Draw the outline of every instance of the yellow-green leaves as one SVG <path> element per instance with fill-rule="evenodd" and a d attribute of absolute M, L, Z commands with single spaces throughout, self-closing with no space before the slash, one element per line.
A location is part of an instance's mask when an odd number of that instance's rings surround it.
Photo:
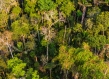
<path fill-rule="evenodd" d="M 105 0 L 105 2 L 109 3 L 109 0 Z"/>
<path fill-rule="evenodd" d="M 38 71 L 37 70 L 33 70 L 33 68 L 29 68 L 26 75 L 26 79 L 39 79 Z"/>
<path fill-rule="evenodd" d="M 97 16 L 97 21 L 96 19 L 98 29 L 101 28 L 101 31 L 105 31 L 109 26 L 109 12 L 105 11 L 106 12 L 103 12 Z"/>
<path fill-rule="evenodd" d="M 69 16 L 71 12 L 75 10 L 75 8 L 74 4 L 70 1 L 66 2 L 68 1 L 64 1 L 60 9 L 66 16 Z"/>
<path fill-rule="evenodd" d="M 109 70 L 106 68 L 108 67 L 107 64 L 104 63 L 103 60 L 99 59 L 99 57 L 92 54 L 93 53 L 88 50 L 79 48 L 77 49 L 71 47 L 65 46 L 60 46 L 59 50 L 59 54 L 58 55 L 54 60 L 58 60 L 60 62 L 60 66 L 61 65 L 63 70 L 71 70 L 72 72 L 73 73 L 78 72 L 79 74 L 79 78 L 84 79 L 98 79 L 96 78 L 103 79 L 105 77 L 107 79 L 108 77 L 107 72 L 108 74 Z"/>
<path fill-rule="evenodd" d="M 57 58 L 59 61 L 62 67 L 62 69 L 66 69 L 69 70 L 72 66 L 73 64 L 74 66 L 74 59 L 73 54 L 75 49 L 74 48 L 70 48 L 66 46 L 61 46 L 59 49 L 59 54 Z"/>
<path fill-rule="evenodd" d="M 71 12 L 75 10 L 75 8 L 74 3 L 70 0 L 64 0 L 66 1 L 62 0 L 56 0 L 57 5 L 61 7 L 59 8 L 61 12 L 62 11 L 64 14 L 64 16 L 69 16 Z"/>
<path fill-rule="evenodd" d="M 17 42 L 17 46 L 19 50 L 20 49 L 21 50 L 23 46 L 23 43 L 21 42 Z"/>
<path fill-rule="evenodd" d="M 82 32 L 82 25 L 79 23 L 78 23 L 73 27 L 73 31 L 76 32 Z"/>
<path fill-rule="evenodd" d="M 81 78 L 82 79 L 95 79 L 99 78 L 100 79 L 104 79 L 102 78 L 109 79 L 106 77 L 108 77 L 107 73 L 109 72 L 107 68 L 107 65 L 101 60 L 96 56 L 92 56 L 91 59 L 86 62 L 81 66 L 79 66 L 79 71 L 82 73 Z M 105 75 L 105 73 L 106 73 L 106 74 Z"/>
<path fill-rule="evenodd" d="M 23 22 L 19 20 L 12 23 L 13 38 L 15 39 L 18 39 L 20 37 L 24 37 L 25 38 L 29 33 L 29 25 L 28 24 Z"/>
<path fill-rule="evenodd" d="M 25 75 L 25 71 L 23 69 L 25 68 L 26 64 L 27 63 L 23 63 L 22 60 L 21 60 L 16 57 L 15 57 L 12 59 L 8 60 L 7 64 L 8 62 L 8 69 L 12 71 L 10 71 L 14 76 L 18 77 L 23 76 Z"/>
<path fill-rule="evenodd" d="M 7 26 L 8 19 L 8 15 L 3 11 L 4 12 L 0 12 L 0 27 L 1 29 Z"/>
<path fill-rule="evenodd" d="M 10 17 L 11 15 L 11 19 L 15 19 L 15 18 L 19 17 L 19 15 L 21 12 L 21 8 L 18 6 L 17 6 L 13 8 L 12 9 Z"/>
<path fill-rule="evenodd" d="M 38 0 L 38 4 L 39 10 L 43 11 L 47 11 L 51 10 L 55 8 L 55 5 L 53 1 L 51 0 Z"/>
<path fill-rule="evenodd" d="M 7 68 L 6 59 L 4 56 L 0 56 L 0 64 L 1 62 L 0 67 L 0 72 L 2 72 Z"/>
<path fill-rule="evenodd" d="M 25 9 L 24 7 L 25 12 L 29 13 L 28 14 L 32 13 L 36 11 L 35 8 L 37 1 L 38 0 L 24 0 L 24 5 Z"/>
<path fill-rule="evenodd" d="M 76 56 L 75 55 L 76 64 L 77 62 L 79 66 L 80 63 L 80 65 L 86 63 L 84 62 L 88 62 L 91 58 L 92 56 L 92 52 L 90 52 L 82 50 L 83 51 L 78 52 Z"/>

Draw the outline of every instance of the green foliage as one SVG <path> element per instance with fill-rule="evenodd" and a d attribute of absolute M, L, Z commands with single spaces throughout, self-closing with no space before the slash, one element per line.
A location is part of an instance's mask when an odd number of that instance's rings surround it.
<path fill-rule="evenodd" d="M 82 16 L 82 12 L 79 10 L 77 10 L 77 15 L 78 17 Z"/>
<path fill-rule="evenodd" d="M 50 49 L 49 50 L 50 53 L 49 53 L 51 57 L 52 57 L 56 56 L 57 52 L 55 43 L 50 43 L 49 46 Z"/>
<path fill-rule="evenodd" d="M 90 46 L 95 47 L 99 50 L 106 44 L 106 37 L 102 35 L 98 35 L 96 36 L 89 36 L 89 42 L 90 40 L 89 44 Z"/>
<path fill-rule="evenodd" d="M 9 71 L 14 75 L 16 76 L 14 77 L 18 77 L 26 75 L 25 74 L 24 67 L 25 69 L 26 63 L 23 63 L 22 60 L 21 60 L 16 57 L 14 57 L 14 58 L 7 61 Z"/>
<path fill-rule="evenodd" d="M 35 70 L 32 74 L 32 79 L 39 79 L 39 75 L 37 75 L 37 71 Z"/>
<path fill-rule="evenodd" d="M 34 57 L 35 56 L 35 52 L 33 51 L 31 51 L 30 54 L 31 57 Z"/>
<path fill-rule="evenodd" d="M 92 56 L 92 53 L 87 51 L 82 51 L 75 53 L 77 54 L 75 58 L 77 64 L 78 62 L 80 65 L 85 63 L 85 62 L 89 61 Z"/>
<path fill-rule="evenodd" d="M 103 72 L 107 69 L 107 65 L 101 60 L 96 56 L 92 54 L 93 53 L 88 50 L 84 50 L 78 49 L 75 51 L 75 65 L 79 67 L 77 67 L 78 73 L 79 71 L 82 75 L 79 77 L 82 79 L 95 79 L 93 78 L 97 79 L 96 78 L 102 79 L 103 78 L 105 73 Z"/>
<path fill-rule="evenodd" d="M 82 32 L 82 25 L 78 23 L 73 27 L 73 31 L 76 32 Z"/>
<path fill-rule="evenodd" d="M 33 40 L 26 42 L 25 47 L 29 50 L 33 50 L 35 47 L 35 41 L 34 40 L 32 41 Z"/>
<path fill-rule="evenodd" d="M 2 28 L 6 27 L 8 20 L 8 15 L 4 12 L 0 12 L 0 28 Z"/>
<path fill-rule="evenodd" d="M 60 6 L 60 10 L 66 15 L 63 16 L 69 16 L 71 12 L 75 10 L 75 6 L 74 6 L 73 2 L 72 2 L 69 0 L 63 1 L 65 0 L 56 0 L 57 5 Z M 66 6 L 66 4 L 67 4 L 67 5 Z"/>
<path fill-rule="evenodd" d="M 18 49 L 22 49 L 23 43 L 21 42 L 17 42 L 17 45 Z"/>
<path fill-rule="evenodd" d="M 62 67 L 62 69 L 66 69 L 68 70 L 72 68 L 73 66 L 72 73 L 79 72 L 79 74 L 81 74 L 79 77 L 82 79 L 92 79 L 96 78 L 94 79 L 98 78 L 100 79 L 104 78 L 104 74 L 105 74 L 104 71 L 106 71 L 108 66 L 102 61 L 104 60 L 100 60 L 98 57 L 98 56 L 93 55 L 92 52 L 88 51 L 90 50 L 79 49 L 81 48 L 76 49 L 72 48 L 68 48 L 67 46 L 61 46 L 59 50 L 59 54 L 57 58 L 55 59 L 58 59 Z M 108 75 L 105 76 L 106 78 L 107 79 L 108 77 Z"/>
<path fill-rule="evenodd" d="M 94 25 L 92 19 L 87 19 L 85 23 L 85 25 L 87 29 L 87 30 L 92 30 L 92 29 Z M 93 31 L 91 31 L 91 32 L 92 32 Z"/>
<path fill-rule="evenodd" d="M 100 30 L 103 31 L 104 30 L 105 31 L 109 26 L 109 17 L 108 19 L 109 15 L 109 12 L 103 12 L 97 16 L 97 20 L 95 21 L 97 21 L 98 29 L 101 28 Z"/>
<path fill-rule="evenodd" d="M 64 45 L 62 44 L 66 45 L 68 43 L 68 39 L 71 32 L 71 28 L 66 28 L 68 29 L 63 29 L 59 31 L 57 35 L 56 40 L 57 41 L 59 45 Z"/>
<path fill-rule="evenodd" d="M 93 78 L 97 79 L 95 78 L 103 79 L 104 75 L 104 72 L 106 69 L 107 68 L 105 63 L 101 60 L 99 60 L 99 58 L 95 56 L 91 56 L 91 58 L 87 61 L 89 62 L 85 62 L 82 67 L 81 65 L 79 68 L 79 69 L 82 74 L 81 79 L 88 79 L 86 78 L 91 79 L 95 79 Z M 93 74 L 92 75 L 92 73 L 93 73 Z"/>
<path fill-rule="evenodd" d="M 69 2 L 65 1 L 63 2 L 65 3 L 63 3 L 61 8 L 59 9 L 62 10 L 65 14 L 65 15 L 69 16 L 71 12 L 75 10 L 74 4 L 72 2 L 68 1 Z M 66 4 L 67 4 L 67 5 L 66 6 Z"/>
<path fill-rule="evenodd" d="M 56 65 L 53 63 L 47 63 L 47 65 L 45 65 L 45 68 L 48 69 L 53 69 Z"/>
<path fill-rule="evenodd" d="M 24 0 L 24 8 L 25 6 L 24 11 L 27 12 L 29 14 L 35 12 L 36 11 L 35 8 L 37 1 L 38 0 Z"/>
<path fill-rule="evenodd" d="M 14 22 L 13 22 L 11 26 L 12 26 L 13 36 L 14 39 L 17 39 L 21 37 L 27 37 L 27 36 L 29 33 L 29 25 L 26 23 L 22 22 L 19 20 Z"/>
<path fill-rule="evenodd" d="M 105 2 L 109 3 L 109 0 L 105 0 Z"/>
<path fill-rule="evenodd" d="M 14 13 L 18 15 L 20 13 L 21 9 L 21 8 L 17 6 L 12 9 L 12 13 Z"/>
<path fill-rule="evenodd" d="M 21 12 L 21 8 L 18 6 L 17 6 L 13 8 L 11 12 L 11 19 L 14 19 L 18 17 Z"/>
<path fill-rule="evenodd" d="M 99 7 L 96 6 L 90 9 L 88 9 L 88 15 L 86 16 L 96 18 L 97 15 L 100 14 L 101 10 Z"/>
<path fill-rule="evenodd" d="M 33 68 L 29 68 L 27 72 L 27 73 L 26 77 L 27 75 L 26 79 L 39 79 L 38 71 L 37 70 L 33 70 Z"/>
<path fill-rule="evenodd" d="M 69 70 L 72 66 L 73 64 L 74 66 L 74 61 L 73 54 L 75 49 L 73 48 L 69 48 L 66 46 L 60 46 L 59 50 L 59 54 L 57 58 L 55 59 L 58 59 L 62 67 L 62 69 L 66 69 Z"/>
<path fill-rule="evenodd" d="M 63 1 L 64 3 L 64 0 L 56 0 L 56 3 L 60 5 Z"/>
<path fill-rule="evenodd" d="M 25 71 L 23 70 L 22 69 L 27 65 L 25 64 L 20 64 L 16 66 L 12 69 L 12 73 L 18 77 L 20 76 L 24 76 L 25 75 Z"/>
<path fill-rule="evenodd" d="M 47 44 L 47 40 L 44 40 L 44 38 L 41 42 L 42 47 L 43 46 L 46 46 Z"/>
<path fill-rule="evenodd" d="M 42 79 L 38 76 L 40 76 L 44 79 L 79 79 L 109 79 L 109 61 L 108 63 L 109 57 L 108 58 L 109 48 L 109 11 L 108 6 L 109 0 L 0 0 L 0 79 L 15 79 L 19 78 L 19 79 L 23 78 L 28 79 Z M 84 17 L 82 13 L 84 9 L 84 7 L 86 7 L 86 12 Z M 104 59 L 100 59 L 102 54 L 104 55 Z M 83 20 L 83 24 L 80 24 L 81 20 Z M 11 59 L 10 60 L 12 54 L 13 58 Z"/>
<path fill-rule="evenodd" d="M 0 57 L 0 64 L 1 62 L 0 67 L 0 72 L 2 72 L 7 68 L 6 59 L 5 57 L 1 56 Z"/>
<path fill-rule="evenodd" d="M 55 8 L 55 3 L 51 0 L 38 0 L 38 4 L 39 10 L 43 11 L 47 11 L 51 10 Z"/>

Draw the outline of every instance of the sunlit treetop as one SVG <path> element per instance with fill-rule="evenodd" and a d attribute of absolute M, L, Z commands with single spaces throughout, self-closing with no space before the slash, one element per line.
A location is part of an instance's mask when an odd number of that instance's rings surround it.
<path fill-rule="evenodd" d="M 51 0 L 38 0 L 38 3 L 37 4 L 39 8 L 39 10 L 44 11 L 48 11 L 54 9 L 55 9 L 55 3 Z"/>

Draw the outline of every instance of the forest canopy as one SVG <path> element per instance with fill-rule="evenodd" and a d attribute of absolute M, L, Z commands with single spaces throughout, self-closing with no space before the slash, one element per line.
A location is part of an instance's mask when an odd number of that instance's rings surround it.
<path fill-rule="evenodd" d="M 109 0 L 0 0 L 0 79 L 109 79 Z"/>

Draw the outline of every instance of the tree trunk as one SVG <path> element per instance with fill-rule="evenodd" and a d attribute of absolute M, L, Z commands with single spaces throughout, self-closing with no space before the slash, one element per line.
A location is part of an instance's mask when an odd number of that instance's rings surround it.
<path fill-rule="evenodd" d="M 78 79 L 79 75 L 79 73 L 77 72 L 74 77 L 74 79 Z"/>
<path fill-rule="evenodd" d="M 65 43 L 66 33 L 66 25 L 65 27 L 64 36 L 63 41 L 63 45 Z"/>
<path fill-rule="evenodd" d="M 25 51 L 26 51 L 25 44 L 25 36 L 22 37 L 23 42 L 23 46 Z"/>
<path fill-rule="evenodd" d="M 64 78 L 62 79 L 68 79 L 68 70 L 64 69 Z"/>
<path fill-rule="evenodd" d="M 98 0 L 93 0 L 93 4 L 96 5 L 100 4 L 99 3 Z"/>
<path fill-rule="evenodd" d="M 47 44 L 46 52 L 47 56 L 47 63 L 48 61 L 48 47 L 49 49 L 48 45 L 48 41 Z"/>
<path fill-rule="evenodd" d="M 84 20 L 86 12 L 86 6 L 83 6 L 83 11 L 81 23 L 83 25 Z"/>
<path fill-rule="evenodd" d="M 51 73 L 52 71 L 52 69 L 48 70 L 50 71 L 50 79 L 52 79 Z"/>
<path fill-rule="evenodd" d="M 38 26 L 37 27 L 38 39 L 40 43 L 40 37 L 39 33 Z"/>
<path fill-rule="evenodd" d="M 11 54 L 12 58 L 13 58 L 12 50 L 11 49 L 9 44 L 7 42 L 7 45 Z"/>

